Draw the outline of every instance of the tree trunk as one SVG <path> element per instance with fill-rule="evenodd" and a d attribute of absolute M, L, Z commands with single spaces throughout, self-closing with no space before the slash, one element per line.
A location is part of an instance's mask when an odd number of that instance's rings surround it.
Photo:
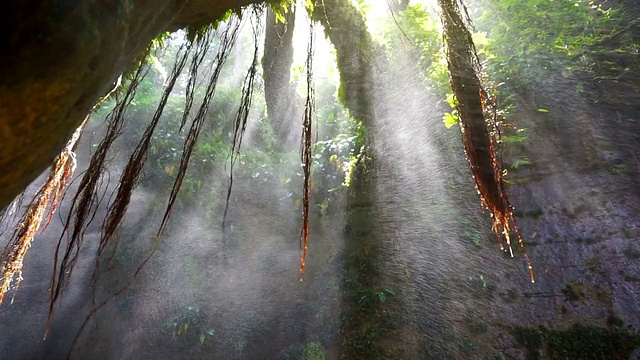
<path fill-rule="evenodd" d="M 323 25 L 326 34 L 336 49 L 337 55 L 337 63 L 341 78 L 340 97 L 352 116 L 367 125 L 372 123 L 374 114 L 373 105 L 371 99 L 372 95 L 374 78 L 372 74 L 372 59 L 374 55 L 374 46 L 362 14 L 349 1 L 341 0 L 323 0 L 314 2 L 314 20 L 318 21 Z"/>
<path fill-rule="evenodd" d="M 302 99 L 298 97 L 295 88 L 290 83 L 290 76 L 294 53 L 293 42 L 293 34 L 295 26 L 295 10 L 288 12 L 285 16 L 286 23 L 279 23 L 274 13 L 269 9 L 267 11 L 263 65 L 264 89 L 268 115 L 282 149 L 287 149 L 292 146 L 299 146 L 299 132 L 293 132 L 292 124 L 300 122 L 302 117 L 301 106 Z"/>

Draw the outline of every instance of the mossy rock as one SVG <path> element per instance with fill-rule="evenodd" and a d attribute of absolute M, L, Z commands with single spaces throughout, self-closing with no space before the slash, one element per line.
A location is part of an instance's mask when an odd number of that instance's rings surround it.
<path fill-rule="evenodd" d="M 554 360 L 629 360 L 634 350 L 640 346 L 640 335 L 617 326 L 607 327 L 600 327 L 577 324 L 566 330 L 552 330 L 542 326 L 535 328 L 520 327 L 513 330 L 517 342 L 527 349 L 527 360 L 549 359 Z"/>

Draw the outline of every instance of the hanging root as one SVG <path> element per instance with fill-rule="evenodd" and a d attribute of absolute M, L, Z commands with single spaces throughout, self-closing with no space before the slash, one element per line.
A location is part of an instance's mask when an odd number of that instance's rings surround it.
<path fill-rule="evenodd" d="M 105 136 L 98 146 L 91 159 L 88 167 L 71 202 L 71 208 L 64 223 L 64 227 L 57 244 L 54 256 L 54 266 L 51 279 L 49 312 L 46 330 L 49 325 L 53 311 L 54 304 L 62 292 L 66 281 L 70 277 L 78 257 L 79 252 L 87 226 L 92 222 L 99 199 L 98 193 L 102 185 L 102 180 L 105 169 L 106 158 L 109 150 L 115 141 L 121 134 L 124 121 L 124 114 L 134 97 L 137 87 L 148 71 L 148 67 L 141 64 L 135 73 L 123 97 L 117 100 L 117 104 L 107 117 L 107 130 Z M 63 246 L 63 240 L 70 231 L 67 241 L 60 261 L 60 252 Z"/>
<path fill-rule="evenodd" d="M 186 89 L 185 98 L 185 107 L 179 130 L 181 132 L 186 123 L 192 107 L 196 88 L 196 81 L 198 77 L 198 70 L 212 42 L 212 37 L 214 32 L 210 30 L 197 34 L 192 42 L 194 44 L 195 50 L 189 68 L 189 77 Z"/>
<path fill-rule="evenodd" d="M 121 175 L 118 187 L 114 201 L 110 204 L 102 228 L 102 234 L 98 250 L 98 259 L 114 235 L 126 212 L 132 194 L 139 181 L 144 165 L 146 162 L 152 137 L 171 93 L 179 76 L 183 70 L 192 47 L 191 43 L 187 43 L 182 45 L 179 50 L 177 59 L 174 65 L 170 76 L 154 115 L 144 132 Z"/>
<path fill-rule="evenodd" d="M 233 169 L 240 153 L 243 137 L 246 129 L 248 117 L 251 106 L 255 81 L 258 67 L 259 51 L 259 41 L 261 37 L 261 33 L 262 27 L 260 19 L 262 18 L 262 12 L 261 8 L 257 6 L 253 6 L 254 17 L 252 17 L 253 25 L 254 50 L 252 63 L 244 79 L 240 104 L 234 123 L 234 131 L 230 159 L 229 183 L 228 187 L 222 224 L 223 232 L 226 225 L 226 221 L 233 184 Z"/>
<path fill-rule="evenodd" d="M 232 15 L 225 30 L 221 36 L 219 49 L 214 61 L 215 67 L 209 79 L 203 100 L 193 120 L 183 147 L 183 151 L 177 177 L 172 188 L 167 207 L 158 232 L 158 236 L 162 235 L 172 211 L 173 205 L 179 192 L 187 170 L 190 158 L 207 115 L 211 100 L 215 93 L 217 82 L 223 66 L 229 55 L 238 36 L 241 23 L 240 19 L 236 15 Z"/>
<path fill-rule="evenodd" d="M 524 250 L 524 242 L 518 230 L 503 182 L 503 171 L 497 153 L 497 144 L 500 136 L 497 126 L 498 114 L 495 98 L 485 91 L 480 78 L 481 68 L 467 23 L 470 23 L 464 5 L 457 0 L 438 0 L 441 11 L 451 88 L 456 98 L 456 106 L 458 111 L 465 153 L 469 163 L 482 204 L 491 214 L 493 221 L 492 229 L 498 237 L 502 250 L 505 244 L 512 257 L 511 233 L 514 233 L 520 245 Z M 535 280 L 532 265 L 526 252 L 525 255 L 531 281 Z M 465 13 L 464 19 L 461 12 Z"/>
<path fill-rule="evenodd" d="M 185 110 L 183 116 L 180 129 L 184 126 L 192 105 L 195 92 L 195 87 L 198 69 L 213 40 L 214 30 L 210 27 L 205 30 L 200 31 L 186 44 L 179 49 L 178 56 L 160 102 L 153 117 L 133 153 L 121 177 L 115 200 L 111 204 L 103 226 L 103 232 L 99 249 L 98 257 L 108 244 L 124 215 L 128 206 L 131 195 L 137 185 L 147 158 L 151 140 L 169 96 L 178 78 L 185 66 L 191 51 L 195 49 L 189 69 L 190 78 L 187 85 Z M 239 20 L 234 16 L 223 34 L 219 51 L 215 61 L 215 70 L 209 81 L 204 99 L 194 120 L 186 142 L 181 165 L 163 221 L 155 239 L 153 247 L 126 283 L 105 300 L 92 309 L 83 322 L 74 339 L 67 356 L 69 358 L 85 327 L 98 311 L 116 297 L 128 289 L 133 283 L 157 250 L 163 230 L 170 213 L 172 205 L 186 171 L 186 165 L 205 117 L 210 101 L 213 96 L 221 68 L 228 56 L 237 37 L 240 26 Z"/>
<path fill-rule="evenodd" d="M 315 104 L 313 74 L 314 27 L 313 23 L 310 19 L 310 29 L 306 63 L 307 87 L 307 91 L 303 121 L 301 145 L 301 157 L 304 175 L 303 192 L 303 221 L 299 243 L 300 249 L 300 269 L 301 281 L 304 275 L 308 245 L 309 229 L 309 216 L 310 208 L 311 186 L 312 145 L 312 120 L 315 110 Z"/>
<path fill-rule="evenodd" d="M 3 272 L 2 283 L 0 287 L 0 305 L 1 305 L 15 278 L 16 282 L 14 286 L 16 291 L 22 279 L 22 271 L 25 256 L 34 238 L 45 217 L 47 208 L 49 207 L 48 222 L 57 209 L 58 203 L 68 181 L 76 169 L 75 149 L 87 119 L 77 128 L 65 147 L 55 160 L 46 183 L 40 188 L 22 217 L 10 241 L 0 257 L 0 264 Z"/>

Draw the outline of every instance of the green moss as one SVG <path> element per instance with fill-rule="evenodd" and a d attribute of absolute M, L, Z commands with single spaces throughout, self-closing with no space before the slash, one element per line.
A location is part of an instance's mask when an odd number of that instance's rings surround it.
<path fill-rule="evenodd" d="M 634 247 L 630 244 L 628 244 L 628 245 L 623 251 L 624 254 L 627 258 L 635 260 L 636 259 L 640 258 L 640 249 L 638 249 Z"/>
<path fill-rule="evenodd" d="M 631 227 L 624 227 L 623 230 L 625 237 L 635 239 L 637 236 L 638 238 L 638 232 L 635 228 Z"/>
<path fill-rule="evenodd" d="M 588 300 L 592 300 L 599 303 L 608 303 L 610 300 L 610 294 L 598 286 L 590 284 L 585 284 L 580 281 L 572 280 L 567 283 L 561 291 L 567 300 L 573 302 L 584 302 Z"/>
<path fill-rule="evenodd" d="M 483 334 L 488 332 L 489 328 L 488 324 L 483 320 L 476 317 L 468 317 L 466 320 L 466 325 L 469 330 L 472 334 L 478 335 Z"/>
<path fill-rule="evenodd" d="M 597 272 L 598 272 L 602 270 L 602 264 L 599 258 L 595 257 L 594 257 L 586 260 L 585 259 L 584 266 L 588 269 L 592 271 Z"/>
<path fill-rule="evenodd" d="M 607 324 L 608 326 L 617 327 L 622 327 L 624 326 L 624 322 L 620 317 L 619 315 L 614 312 L 613 312 L 608 316 L 607 320 Z"/>
<path fill-rule="evenodd" d="M 602 304 L 606 304 L 610 303 L 611 299 L 611 294 L 606 291 L 602 289 L 599 287 L 594 287 L 592 290 L 593 296 L 595 300 L 596 301 Z"/>
<path fill-rule="evenodd" d="M 540 351 L 544 345 L 543 340 L 543 334 L 541 330 L 534 328 L 529 328 L 519 327 L 514 330 L 514 336 L 517 342 L 527 350 L 527 360 L 540 360 Z"/>
<path fill-rule="evenodd" d="M 572 302 L 582 301 L 586 300 L 586 295 L 584 291 L 583 284 L 576 281 L 569 281 L 561 291 L 562 293 L 568 301 L 574 301 Z"/>
<path fill-rule="evenodd" d="M 504 302 L 508 304 L 511 304 L 517 301 L 519 297 L 518 293 L 513 289 L 508 289 L 506 293 L 502 294 L 501 296 Z"/>
<path fill-rule="evenodd" d="M 320 343 L 316 342 L 311 342 L 306 344 L 304 350 L 302 360 L 325 360 L 326 357 L 324 349 Z"/>
<path fill-rule="evenodd" d="M 470 339 L 466 338 L 468 339 L 463 339 L 460 345 L 461 352 L 467 355 L 471 355 L 475 353 L 477 349 L 477 347 L 474 341 Z"/>
<path fill-rule="evenodd" d="M 518 186 L 519 185 L 524 185 L 534 180 L 534 178 L 532 177 L 523 177 L 519 178 L 514 178 L 504 179 L 504 183 L 508 186 L 514 185 Z"/>
<path fill-rule="evenodd" d="M 544 211 L 540 208 L 533 208 L 535 209 L 523 210 L 516 210 L 513 212 L 514 216 L 518 217 L 519 218 L 523 218 L 527 217 L 536 219 L 542 216 Z"/>
<path fill-rule="evenodd" d="M 568 309 L 565 305 L 561 305 L 559 309 L 560 313 L 565 314 L 566 314 L 570 311 Z"/>
<path fill-rule="evenodd" d="M 388 343 L 402 318 L 393 308 L 397 307 L 398 295 L 395 290 L 381 286 L 381 274 L 377 263 L 381 250 L 372 222 L 372 203 L 367 194 L 375 193 L 371 188 L 370 175 L 366 172 L 366 163 L 360 162 L 354 172 L 354 186 L 349 188 L 349 208 L 346 221 L 345 236 L 347 242 L 345 248 L 345 271 L 341 295 L 342 300 L 341 323 L 341 359 L 403 359 L 402 351 L 393 343 Z M 373 161 L 368 158 L 365 162 Z"/>
<path fill-rule="evenodd" d="M 629 359 L 634 350 L 640 346 L 640 335 L 617 326 L 607 327 L 588 326 L 577 324 L 566 330 L 552 330 L 544 327 L 532 328 L 519 327 L 514 330 L 516 341 L 527 350 L 527 360 L 547 359 L 554 360 L 569 360 L 573 359 L 588 360 L 625 360 Z"/>
<path fill-rule="evenodd" d="M 616 164 L 611 166 L 607 169 L 611 175 L 620 175 L 632 172 L 628 165 L 624 164 Z"/>

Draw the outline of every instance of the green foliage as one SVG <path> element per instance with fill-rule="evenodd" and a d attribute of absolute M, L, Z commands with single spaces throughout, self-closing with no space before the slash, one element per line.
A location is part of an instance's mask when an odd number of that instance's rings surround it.
<path fill-rule="evenodd" d="M 528 130 L 523 128 L 519 129 L 513 126 L 504 126 L 501 130 L 500 140 L 502 148 L 502 154 L 504 165 L 509 167 L 510 169 L 515 170 L 528 166 L 533 165 L 533 162 L 527 157 L 523 153 L 527 144 L 529 139 Z M 504 179 L 507 184 L 513 183 L 510 179 Z M 508 113 L 506 110 L 502 113 Z"/>
<path fill-rule="evenodd" d="M 325 353 L 323 348 L 321 344 L 317 342 L 308 342 L 305 346 L 302 358 L 301 360 L 325 360 Z"/>
<path fill-rule="evenodd" d="M 446 128 L 448 129 L 457 124 L 458 124 L 459 119 L 457 114 L 457 110 L 453 110 L 452 112 L 445 112 L 443 116 L 443 122 Z"/>
<path fill-rule="evenodd" d="M 232 125 L 240 98 L 240 89 L 226 79 L 219 84 L 205 125 L 192 154 L 190 165 L 184 180 L 179 200 L 189 202 L 196 199 L 199 205 L 211 204 L 203 197 L 197 195 L 204 190 L 210 191 L 214 184 L 209 181 L 202 181 L 213 171 L 222 167 L 230 153 Z M 180 126 L 185 104 L 184 96 L 179 88 L 169 97 L 163 113 L 163 117 L 156 128 L 152 139 L 148 162 L 143 182 L 159 189 L 170 188 L 175 178 L 181 160 L 186 134 L 185 128 L 180 132 Z M 132 130 L 125 133 L 128 142 L 134 143 L 138 141 L 154 112 L 163 87 L 163 67 L 161 63 L 170 63 L 175 55 L 176 46 L 169 44 L 164 52 L 151 60 L 157 71 L 152 71 L 139 86 L 137 94 L 132 104 L 130 115 L 135 125 Z M 203 88 L 197 88 L 193 102 L 197 103 L 203 97 Z M 187 120 L 186 129 L 191 125 Z"/>
<path fill-rule="evenodd" d="M 545 359 L 556 360 L 567 360 L 571 359 L 592 360 L 610 359 L 615 360 L 628 360 L 635 349 L 640 346 L 640 336 L 620 327 L 615 326 L 607 327 L 600 327 L 577 324 L 566 330 L 552 330 L 542 326 L 538 328 L 530 328 L 520 327 L 515 329 L 514 334 L 517 341 L 528 350 L 527 360 L 534 360 L 543 359 L 542 354 L 546 354 Z"/>
<path fill-rule="evenodd" d="M 351 172 L 360 155 L 360 150 L 362 146 L 362 140 L 359 136 L 346 133 L 341 133 L 331 139 L 317 142 L 315 145 L 314 166 L 321 176 L 331 178 L 327 179 L 328 191 L 335 191 L 338 186 L 349 186 L 351 176 Z"/>
<path fill-rule="evenodd" d="M 165 322 L 165 331 L 170 332 L 174 340 L 186 341 L 190 343 L 196 343 L 203 345 L 208 337 L 214 337 L 216 330 L 207 326 L 206 317 L 203 313 L 201 313 L 198 307 L 193 306 L 189 306 Z"/>
<path fill-rule="evenodd" d="M 267 3 L 269 7 L 274 14 L 277 22 L 282 23 L 287 23 L 285 15 L 291 11 L 293 11 L 293 6 L 295 5 L 295 1 L 291 0 L 277 0 L 273 1 L 268 1 Z M 310 2 L 309 0 L 305 0 L 306 6 L 311 6 L 311 10 L 313 7 L 313 3 L 309 4 Z"/>
<path fill-rule="evenodd" d="M 535 82 L 542 83 L 554 72 L 566 75 L 576 70 L 588 71 L 593 68 L 594 62 L 592 55 L 597 51 L 596 46 L 607 39 L 622 27 L 620 13 L 613 9 L 606 10 L 592 1 L 576 0 L 481 0 L 476 3 L 482 11 L 476 24 L 479 30 L 489 34 L 487 41 L 476 45 L 486 60 L 485 69 L 495 80 L 507 82 L 509 86 L 515 89 L 526 87 Z M 630 51 L 626 48 L 619 51 Z"/>
<path fill-rule="evenodd" d="M 402 294 L 398 290 L 381 285 L 380 270 L 377 266 L 380 248 L 371 224 L 371 209 L 366 198 L 372 194 L 368 186 L 372 186 L 369 171 L 373 167 L 371 158 L 364 158 L 354 169 L 354 184 L 348 191 L 359 199 L 354 202 L 363 204 L 350 209 L 347 214 L 346 235 L 350 241 L 346 245 L 344 262 L 345 270 L 342 287 L 341 336 L 341 359 L 403 359 L 401 350 L 384 343 L 386 339 L 393 335 L 399 325 L 399 316 L 397 309 Z"/>
<path fill-rule="evenodd" d="M 511 145 L 522 144 L 526 142 L 528 139 L 528 130 L 526 129 L 516 129 L 515 132 L 512 132 L 509 134 L 502 135 L 501 139 L 504 144 Z"/>
<path fill-rule="evenodd" d="M 477 225 L 473 223 L 470 219 L 462 215 L 459 215 L 456 217 L 459 224 L 461 225 L 465 239 L 469 240 L 473 245 L 479 248 L 482 242 L 482 234 Z"/>
<path fill-rule="evenodd" d="M 314 144 L 312 195 L 321 213 L 325 214 L 334 198 L 350 185 L 353 169 L 361 155 L 366 136 L 364 126 L 347 112 L 340 103 L 337 84 L 337 69 L 330 70 L 328 76 L 323 78 L 316 86 L 316 123 L 319 140 Z"/>
<path fill-rule="evenodd" d="M 455 125 L 458 124 L 459 120 L 457 107 L 457 103 L 454 93 L 449 92 L 446 99 L 448 104 L 453 110 L 450 112 L 445 112 L 443 116 L 443 122 L 446 128 L 450 128 Z"/>
<path fill-rule="evenodd" d="M 439 29 L 439 19 L 428 12 L 422 4 L 411 4 L 396 16 L 397 23 L 391 19 L 387 19 L 382 32 L 382 37 L 376 40 L 385 46 L 388 55 L 394 63 L 400 64 L 404 62 L 417 60 L 420 71 L 419 76 L 424 80 L 426 84 L 434 88 L 441 93 L 447 92 L 449 82 L 447 66 L 442 45 L 442 36 Z"/>
<path fill-rule="evenodd" d="M 579 282 L 573 281 L 569 281 L 562 290 L 562 293 L 568 301 L 576 302 L 577 301 L 582 301 L 586 299 L 586 295 L 584 292 L 583 286 Z"/>
<path fill-rule="evenodd" d="M 640 249 L 636 248 L 635 248 L 630 242 L 624 250 L 623 249 L 623 254 L 629 259 L 635 260 L 640 259 Z"/>
<path fill-rule="evenodd" d="M 522 166 L 529 165 L 533 164 L 532 163 L 528 158 L 524 157 L 522 158 L 518 158 L 513 162 L 511 166 L 513 169 L 517 169 Z"/>

